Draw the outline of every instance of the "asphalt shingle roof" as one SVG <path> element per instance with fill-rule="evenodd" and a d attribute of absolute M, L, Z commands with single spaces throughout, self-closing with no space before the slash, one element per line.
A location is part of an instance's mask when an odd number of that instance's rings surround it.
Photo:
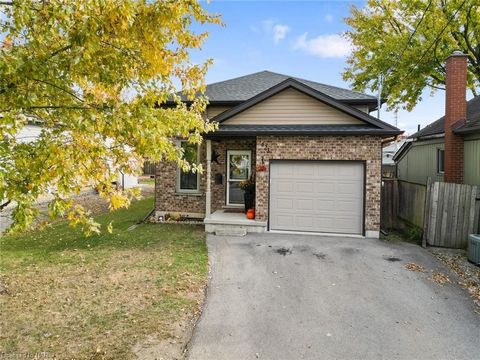
<path fill-rule="evenodd" d="M 456 131 L 463 131 L 469 129 L 476 128 L 480 126 L 480 96 L 477 96 L 467 102 L 467 122 L 461 127 L 456 129 Z M 442 117 L 428 125 L 424 128 L 410 136 L 412 138 L 418 138 L 435 135 L 444 134 L 444 115 Z"/>
<path fill-rule="evenodd" d="M 224 81 L 213 83 L 206 86 L 206 95 L 211 103 L 218 102 L 238 102 L 247 100 L 288 79 L 292 78 L 300 82 L 337 100 L 350 101 L 354 101 L 372 103 L 376 102 L 376 97 L 345 89 L 333 86 L 293 77 L 268 71 L 259 72 L 247 75 Z"/>

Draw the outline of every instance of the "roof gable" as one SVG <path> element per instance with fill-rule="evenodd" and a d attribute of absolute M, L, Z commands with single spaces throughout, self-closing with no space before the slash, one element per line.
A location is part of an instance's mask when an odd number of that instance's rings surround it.
<path fill-rule="evenodd" d="M 291 125 L 336 124 L 340 125 L 353 124 L 362 125 L 364 122 L 348 114 L 339 111 L 331 106 L 326 104 L 291 87 L 283 90 L 237 114 L 223 121 L 223 125 Z"/>
<path fill-rule="evenodd" d="M 294 89 L 333 108 L 354 119 L 360 120 L 360 121 L 369 125 L 373 128 L 396 134 L 402 133 L 398 129 L 363 112 L 340 102 L 335 99 L 316 90 L 294 79 L 290 78 L 279 84 L 236 106 L 212 118 L 211 120 L 223 123 L 234 116 L 243 112 L 283 91 L 287 89 Z M 227 125 L 227 123 L 222 125 Z"/>

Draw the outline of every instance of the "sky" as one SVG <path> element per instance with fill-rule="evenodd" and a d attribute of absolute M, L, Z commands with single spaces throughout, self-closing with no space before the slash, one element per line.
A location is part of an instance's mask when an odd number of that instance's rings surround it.
<path fill-rule="evenodd" d="M 338 35 L 349 28 L 342 20 L 348 16 L 351 6 L 363 7 L 366 1 L 298 1 L 290 0 L 277 1 L 273 0 L 265 1 L 244 0 L 242 1 L 213 0 L 209 3 L 202 3 L 209 12 L 221 14 L 226 27 L 208 26 L 209 36 L 201 51 L 192 52 L 192 61 L 198 62 L 211 57 L 214 61 L 207 74 L 207 83 L 221 81 L 263 70 L 267 70 L 345 88 L 350 88 L 341 75 L 346 65 L 345 60 L 350 48 L 348 42 Z M 426 89 L 420 103 L 410 113 L 401 109 L 398 113 L 398 127 L 410 134 L 415 132 L 419 123 L 423 127 L 444 115 L 444 91 L 439 91 L 431 98 L 430 91 Z M 383 121 L 395 125 L 395 113 L 386 111 L 383 105 L 380 117 Z"/>

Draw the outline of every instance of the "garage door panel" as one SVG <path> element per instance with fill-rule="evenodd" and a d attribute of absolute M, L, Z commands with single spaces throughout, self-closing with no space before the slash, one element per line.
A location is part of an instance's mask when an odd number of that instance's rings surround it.
<path fill-rule="evenodd" d="M 335 204 L 331 209 L 334 209 L 335 211 L 342 212 L 344 216 L 345 215 L 352 215 L 356 217 L 361 208 L 358 208 L 358 203 L 353 201 L 346 200 L 346 201 L 337 200 Z"/>
<path fill-rule="evenodd" d="M 294 167 L 294 173 L 296 176 L 297 177 L 299 176 L 304 179 L 313 178 L 315 178 L 315 170 L 313 167 L 309 166 L 306 164 L 300 164 L 295 166 Z"/>
<path fill-rule="evenodd" d="M 272 184 L 272 185 L 277 192 L 280 193 L 285 193 L 289 194 L 293 192 L 294 188 L 294 183 L 290 182 L 292 181 L 284 180 L 279 180 L 274 184 Z"/>
<path fill-rule="evenodd" d="M 296 192 L 305 193 L 310 193 L 314 191 L 315 187 L 313 182 L 309 181 L 310 182 L 301 182 L 295 183 L 295 188 Z"/>
<path fill-rule="evenodd" d="M 322 181 L 318 180 L 315 184 L 316 185 L 314 191 L 311 191 L 319 194 L 330 195 L 334 193 L 335 193 L 336 184 L 334 182 L 330 181 Z"/>
<path fill-rule="evenodd" d="M 336 203 L 335 200 L 336 199 L 315 199 L 315 204 L 316 204 L 315 208 L 317 212 L 320 212 L 325 209 L 330 209 L 334 208 Z"/>
<path fill-rule="evenodd" d="M 281 230 L 289 229 L 295 226 L 294 225 L 295 218 L 287 214 L 284 215 L 275 215 L 273 219 L 274 219 L 276 223 L 281 224 L 283 224 L 284 228 Z"/>
<path fill-rule="evenodd" d="M 351 196 L 357 197 L 359 196 L 358 191 L 358 182 L 354 183 L 355 182 L 344 182 L 342 183 L 337 183 L 336 185 L 336 189 L 335 193 L 341 195 L 341 194 L 345 194 Z"/>
<path fill-rule="evenodd" d="M 295 168 L 293 167 L 275 167 L 277 168 L 272 168 L 272 175 L 280 177 L 291 178 L 293 177 Z"/>
<path fill-rule="evenodd" d="M 310 215 L 306 215 L 308 216 L 295 216 L 295 226 L 304 228 L 303 227 L 312 229 L 314 225 L 314 218 Z"/>
<path fill-rule="evenodd" d="M 336 169 L 336 168 L 335 164 L 330 164 L 326 162 L 321 166 L 313 166 L 314 169 L 317 177 L 325 178 L 326 179 L 335 177 Z M 312 168 L 312 164 L 308 164 L 307 166 L 311 166 Z"/>
<path fill-rule="evenodd" d="M 291 212 L 294 208 L 294 199 L 292 198 L 279 198 L 272 204 L 280 211 L 279 213 L 283 210 L 289 211 Z"/>
<path fill-rule="evenodd" d="M 334 161 L 317 162 L 313 161 L 283 161 L 271 163 L 270 220 L 270 229 L 275 230 L 305 231 L 362 234 L 363 215 L 364 171 L 362 163 Z"/>
<path fill-rule="evenodd" d="M 335 221 L 335 228 L 339 230 L 336 231 L 340 231 L 349 232 L 353 226 L 361 227 L 361 221 L 350 218 L 337 218 Z"/>
<path fill-rule="evenodd" d="M 335 175 L 342 178 L 349 179 L 353 179 L 357 180 L 361 178 L 362 176 L 362 172 L 357 171 L 359 169 L 354 166 L 343 166 L 339 167 L 336 167 L 336 170 Z"/>
<path fill-rule="evenodd" d="M 306 210 L 310 211 L 314 210 L 314 203 L 313 199 L 298 199 L 296 200 L 295 209 L 302 210 Z"/>

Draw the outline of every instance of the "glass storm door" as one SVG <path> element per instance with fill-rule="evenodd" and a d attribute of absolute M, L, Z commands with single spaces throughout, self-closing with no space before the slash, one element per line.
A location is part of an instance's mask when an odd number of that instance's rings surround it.
<path fill-rule="evenodd" d="M 244 204 L 244 191 L 239 187 L 239 183 L 250 178 L 251 170 L 251 151 L 243 151 L 229 150 L 227 153 L 227 182 L 226 201 L 227 205 L 240 205 Z"/>

